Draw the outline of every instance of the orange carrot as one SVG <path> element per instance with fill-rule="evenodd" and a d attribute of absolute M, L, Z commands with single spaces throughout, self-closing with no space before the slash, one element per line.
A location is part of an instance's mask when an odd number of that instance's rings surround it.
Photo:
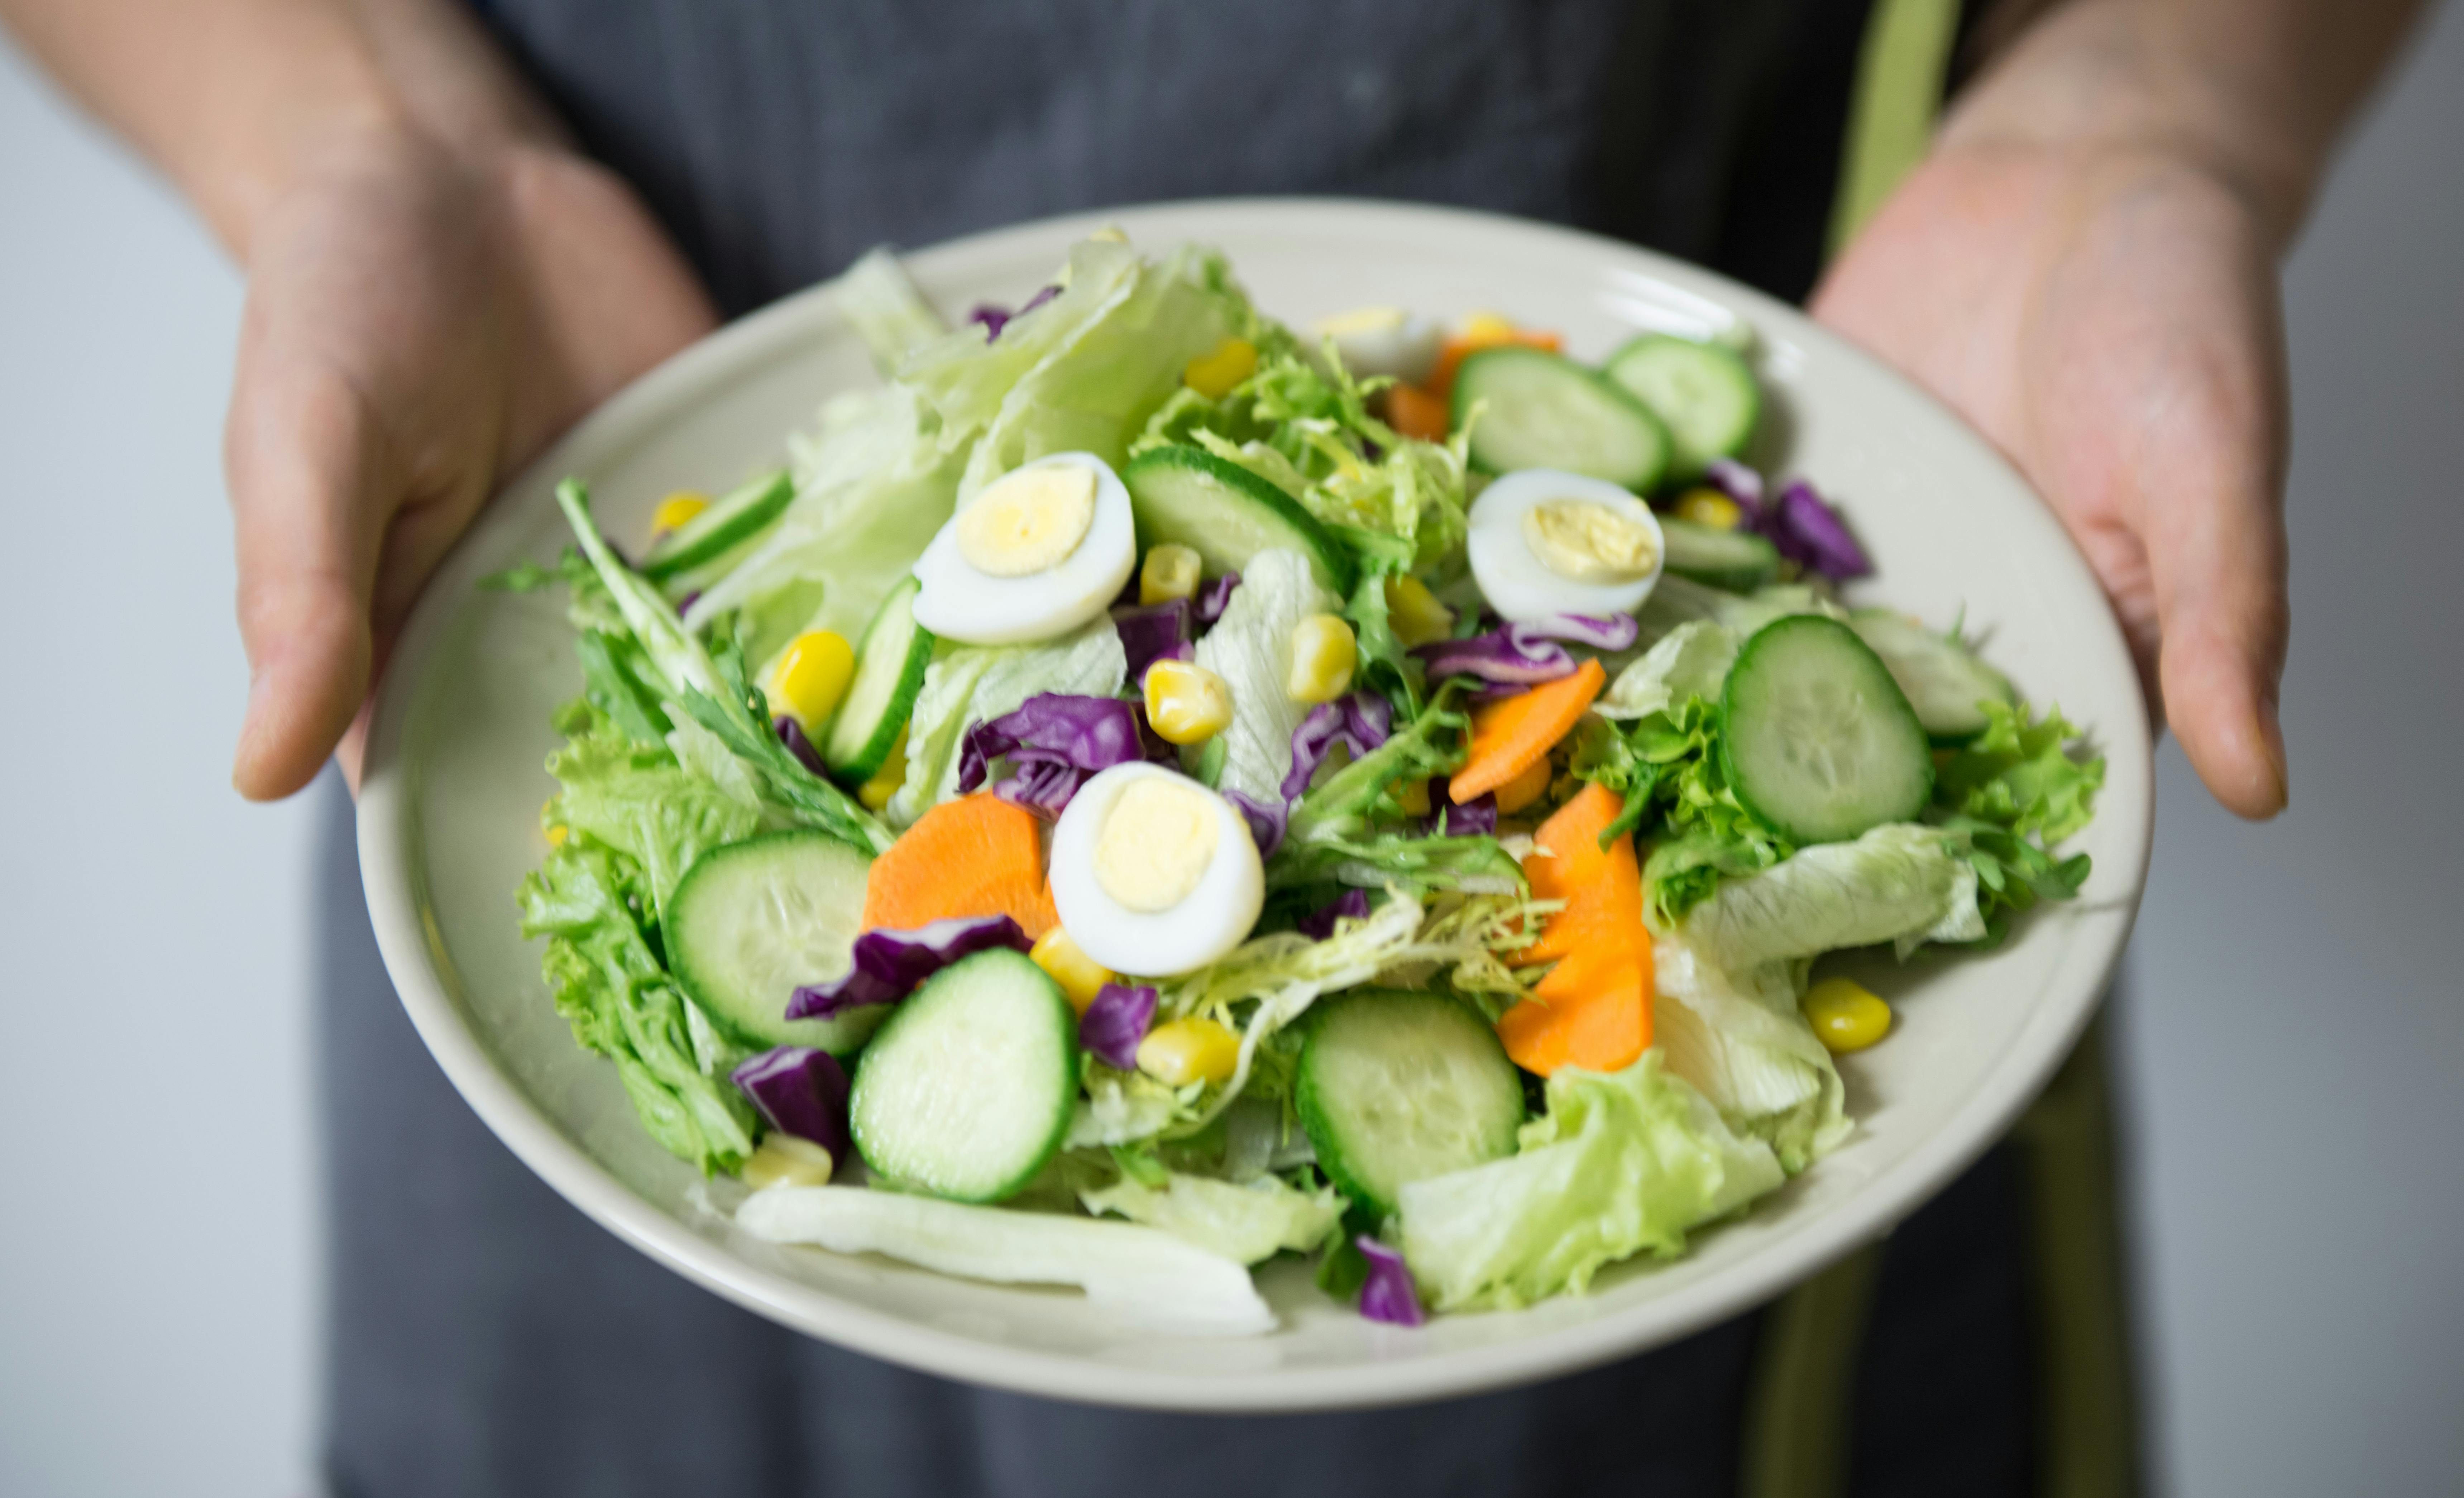
<path fill-rule="evenodd" d="M 1032 813 L 986 792 L 934 806 L 871 863 L 861 923 L 865 929 L 909 930 L 944 917 L 1008 914 L 1034 939 L 1058 923 L 1043 865 L 1038 822 Z"/>
<path fill-rule="evenodd" d="M 1595 659 L 1586 659 L 1574 673 L 1476 709 L 1472 715 L 1470 745 L 1466 762 L 1453 774 L 1449 783 L 1449 796 L 1459 805 L 1503 786 L 1528 771 L 1573 728 L 1606 683 L 1606 672 Z"/>
<path fill-rule="evenodd" d="M 1533 988 L 1533 998 L 1510 1008 L 1497 1026 L 1511 1060 L 1544 1077 L 1564 1065 L 1610 1072 L 1632 1064 L 1651 1043 L 1651 938 L 1643 925 L 1639 870 L 1631 837 L 1619 837 L 1603 850 L 1597 839 L 1621 810 L 1621 798 L 1591 783 L 1543 825 L 1534 839 L 1540 847 L 1524 864 L 1534 898 L 1562 900 L 1563 908 L 1549 916 L 1538 940 L 1511 957 L 1518 965 L 1553 960 L 1556 964 Z"/>
<path fill-rule="evenodd" d="M 1622 810 L 1621 798 L 1595 782 L 1588 784 L 1542 825 L 1535 834 L 1536 848 L 1523 866 L 1534 899 L 1564 901 L 1564 908 L 1550 916 L 1539 940 L 1511 956 L 1517 965 L 1551 961 L 1570 956 L 1595 936 L 1618 945 L 1629 939 L 1617 930 L 1631 906 L 1631 922 L 1639 930 L 1640 894 L 1639 867 L 1631 840 L 1622 837 L 1602 850 L 1598 837 Z"/>
<path fill-rule="evenodd" d="M 1542 798 L 1551 782 L 1553 766 L 1546 755 L 1496 790 L 1495 797 L 1498 811 L 1505 815 L 1516 814 Z"/>
<path fill-rule="evenodd" d="M 1408 385 L 1398 385 L 1386 391 L 1385 419 L 1402 436 L 1434 442 L 1442 442 L 1449 433 L 1451 423 L 1450 406 L 1445 396 L 1434 390 Z"/>

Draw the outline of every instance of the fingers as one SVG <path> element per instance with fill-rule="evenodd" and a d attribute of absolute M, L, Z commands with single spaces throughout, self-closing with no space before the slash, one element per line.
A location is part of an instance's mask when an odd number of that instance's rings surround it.
<path fill-rule="evenodd" d="M 2176 514 L 2159 521 L 2150 551 L 2161 634 L 2159 674 L 2167 718 L 2193 766 L 2218 801 L 2245 819 L 2272 818 L 2288 804 L 2288 769 L 2277 712 L 2277 695 L 2289 628 L 2283 527 L 2267 490 L 2183 497 Z"/>

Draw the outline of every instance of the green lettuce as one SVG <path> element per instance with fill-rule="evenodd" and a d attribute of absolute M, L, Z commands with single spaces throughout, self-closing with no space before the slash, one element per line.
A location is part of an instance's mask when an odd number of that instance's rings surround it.
<path fill-rule="evenodd" d="M 1971 744 L 1948 756 L 1939 768 L 1928 820 L 1955 836 L 1979 882 L 1987 939 L 1998 939 L 2006 931 L 2011 917 L 2040 900 L 2074 897 L 2091 870 L 2086 853 L 2057 858 L 2052 849 L 2087 825 L 2106 770 L 2102 757 L 2075 756 L 2071 747 L 2081 732 L 2054 709 L 2033 721 L 2025 707 L 1988 701 L 1980 703 L 1990 725 Z"/>
<path fill-rule="evenodd" d="M 704 851 L 752 836 L 763 825 L 759 802 L 751 799 L 750 775 L 719 747 L 729 783 L 685 766 L 668 747 L 629 738 L 607 717 L 586 709 L 560 721 L 573 736 L 546 763 L 561 784 L 555 813 L 565 825 L 625 854 L 645 870 L 654 908 L 662 919 L 678 882 Z M 675 733 L 700 735 L 696 752 L 706 756 L 716 740 L 690 722 Z"/>
<path fill-rule="evenodd" d="M 1709 621 L 1691 620 L 1678 626 L 1622 670 L 1593 709 L 1602 719 L 1630 720 L 1668 712 L 1696 697 L 1715 703 L 1744 641 L 1736 631 Z"/>
<path fill-rule="evenodd" d="M 1123 690 L 1127 672 L 1126 651 L 1110 616 L 1100 616 L 1073 634 L 1033 645 L 990 647 L 946 647 L 929 669 L 910 719 L 906 779 L 885 811 L 893 826 L 907 826 L 934 805 L 957 796 L 963 736 L 970 725 L 1007 714 L 1037 694 L 1111 696 Z"/>
<path fill-rule="evenodd" d="M 1894 824 L 1872 828 L 1855 841 L 1802 848 L 1768 870 L 1724 881 L 1677 924 L 1686 940 L 1708 960 L 1730 973 L 1814 957 L 1828 951 L 1887 942 L 1897 943 L 1903 955 L 1926 940 L 1958 942 L 1981 939 L 1987 933 L 1978 903 L 1979 878 L 1954 837 L 1925 825 Z"/>
<path fill-rule="evenodd" d="M 1229 690 L 1234 716 L 1220 737 L 1225 744 L 1219 789 L 1239 791 L 1266 805 L 1283 804 L 1282 782 L 1291 767 L 1291 737 L 1310 708 L 1289 696 L 1290 643 L 1295 627 L 1310 615 L 1333 611 L 1340 601 L 1316 582 L 1308 560 L 1292 550 L 1269 549 L 1253 555 L 1221 618 L 1197 644 L 1196 662 L 1222 679 Z"/>
<path fill-rule="evenodd" d="M 1342 1197 L 1330 1186 L 1305 1192 L 1269 1174 L 1242 1183 L 1167 1170 L 1158 1183 L 1147 1184 L 1127 1174 L 1107 1186 L 1080 1190 L 1079 1199 L 1090 1213 L 1117 1216 L 1162 1230 L 1242 1264 L 1256 1264 L 1280 1251 L 1308 1251 L 1325 1242 L 1343 1215 Z"/>
<path fill-rule="evenodd" d="M 1670 1072 L 1657 1048 L 1624 1070 L 1611 1074 L 1561 1068 L 1547 1083 L 1548 1112 L 1523 1129 L 1519 1154 L 1482 1165 L 1405 1184 L 1399 1194 L 1401 1250 L 1422 1292 L 1439 1311 L 1517 1307 L 1586 1289 L 1598 1268 L 1644 1251 L 1665 1259 L 1681 1252 L 1688 1230 L 1737 1210 L 1785 1179 L 1779 1160 L 1762 1140 L 1735 1135 L 1702 1092 Z"/>
<path fill-rule="evenodd" d="M 1800 964 L 1774 962 L 1734 976 L 1703 958 L 1681 935 L 1666 932 L 1654 939 L 1654 1038 L 1670 1070 L 1709 1098 L 1732 1131 L 1769 1142 L 1784 1169 L 1793 1175 L 1843 1142 L 1853 1128 L 1844 1112 L 1844 1089 L 1830 1055 L 1798 1007 Z"/>
<path fill-rule="evenodd" d="M 948 325 L 923 297 L 891 250 L 885 246 L 873 249 L 854 262 L 830 288 L 827 295 L 865 342 L 884 377 L 893 376 L 911 353 L 949 333 Z"/>

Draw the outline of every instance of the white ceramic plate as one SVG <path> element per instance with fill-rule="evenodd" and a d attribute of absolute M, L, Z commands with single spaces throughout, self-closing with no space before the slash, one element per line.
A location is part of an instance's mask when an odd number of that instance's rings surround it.
<path fill-rule="evenodd" d="M 1114 221 L 1150 252 L 1190 238 L 1221 246 L 1263 308 L 1296 324 L 1367 302 L 1452 317 L 1486 307 L 1566 333 L 1573 355 L 1596 360 L 1641 327 L 1704 332 L 1741 317 L 1759 333 L 1771 397 L 1762 464 L 1810 476 L 1845 506 L 1881 568 L 1857 593 L 1945 624 L 1959 610 L 2026 694 L 2086 723 L 2110 766 L 2096 823 L 2072 846 L 2093 853 L 2096 871 L 2077 903 L 2037 913 L 1995 954 L 1859 970 L 1901 1007 L 1902 1025 L 1884 1046 L 1843 1062 L 1855 1139 L 1738 1222 L 1701 1235 L 1683 1260 L 1605 1272 L 1590 1294 L 1517 1312 L 1450 1315 L 1416 1331 L 1372 1324 L 1316 1294 L 1304 1266 L 1279 1262 L 1259 1277 L 1283 1324 L 1272 1336 L 1234 1341 L 1164 1339 L 1112 1322 L 1075 1294 L 957 1282 L 883 1260 L 761 1245 L 719 1215 L 733 1183 L 707 1185 L 643 1134 L 609 1065 L 577 1048 L 538 974 L 538 948 L 519 939 L 512 892 L 539 857 L 550 710 L 579 688 L 561 597 L 483 592 L 474 582 L 522 558 L 550 558 L 567 537 L 550 496 L 558 475 L 585 475 L 612 536 L 640 537 L 656 498 L 676 488 L 717 490 L 781 460 L 784 441 L 829 393 L 874 379 L 859 341 L 819 291 L 793 297 L 688 349 L 608 402 L 499 496 L 420 600 L 380 694 L 358 815 L 363 873 L 383 955 L 410 1017 L 454 1085 L 514 1151 L 569 1201 L 649 1255 L 737 1303 L 812 1335 L 948 1377 L 1056 1397 L 1147 1407 L 1251 1411 L 1357 1406 L 1459 1395 L 1573 1371 L 1661 1343 L 1753 1307 L 1889 1227 L 1947 1183 L 2003 1132 L 2070 1049 L 2108 981 L 2137 906 L 2152 829 L 2149 734 L 2123 638 L 2085 564 L 2047 508 L 1991 448 L 1924 394 L 1782 304 L 1684 264 L 1582 233 L 1462 211 L 1337 201 L 1243 200 L 1167 206 L 1027 225 L 927 250 L 907 262 L 926 293 L 949 313 L 1031 295 L 1083 234 Z"/>

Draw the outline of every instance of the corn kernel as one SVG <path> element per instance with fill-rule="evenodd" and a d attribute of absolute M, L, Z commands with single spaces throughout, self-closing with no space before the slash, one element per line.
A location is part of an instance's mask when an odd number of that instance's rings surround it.
<path fill-rule="evenodd" d="M 1226 339 L 1210 353 L 1191 362 L 1184 369 L 1184 384 L 1209 400 L 1219 400 L 1255 373 L 1258 365 L 1258 351 L 1248 341 L 1235 337 Z"/>
<path fill-rule="evenodd" d="M 1466 316 L 1459 325 L 1457 337 L 1465 343 L 1502 343 L 1513 339 L 1516 329 L 1512 321 L 1502 314 L 1492 311 L 1477 311 Z"/>
<path fill-rule="evenodd" d="M 545 834 L 546 840 L 552 848 L 561 848 L 567 843 L 570 834 L 568 827 L 560 824 L 547 828 Z"/>
<path fill-rule="evenodd" d="M 1058 924 L 1033 944 L 1029 958 L 1060 986 L 1073 1010 L 1083 1016 L 1106 984 L 1119 982 L 1119 976 L 1088 957 Z"/>
<path fill-rule="evenodd" d="M 869 810 L 877 812 L 883 809 L 891 798 L 904 784 L 908 768 L 907 753 L 908 728 L 902 725 L 883 764 L 873 777 L 860 787 L 857 794 L 859 803 Z"/>
<path fill-rule="evenodd" d="M 1431 810 L 1430 782 L 1427 777 L 1398 782 L 1392 791 L 1398 809 L 1406 816 L 1426 817 Z"/>
<path fill-rule="evenodd" d="M 1397 575 L 1386 578 L 1384 587 L 1389 626 L 1400 644 L 1408 649 L 1450 638 L 1455 622 L 1454 612 L 1438 601 L 1426 585 L 1409 575 Z"/>
<path fill-rule="evenodd" d="M 1193 597 L 1199 587 L 1201 561 L 1197 552 L 1186 546 L 1165 542 L 1151 548 L 1144 559 L 1139 575 L 1139 596 L 1141 606 L 1153 606 Z"/>
<path fill-rule="evenodd" d="M 1736 530 L 1743 518 L 1743 512 L 1734 499 L 1718 490 L 1706 486 L 1687 490 L 1676 502 L 1673 512 L 1678 518 L 1722 530 Z"/>
<path fill-rule="evenodd" d="M 774 712 L 782 712 L 796 719 L 808 735 L 818 731 L 837 710 L 852 678 L 855 664 L 853 650 L 847 641 L 834 630 L 809 630 L 791 641 L 771 672 L 769 694 Z"/>
<path fill-rule="evenodd" d="M 1238 1065 L 1240 1039 L 1221 1023 L 1201 1017 L 1190 1017 L 1156 1025 L 1141 1042 L 1135 1054 L 1139 1069 L 1169 1087 L 1179 1088 L 1196 1081 L 1221 1082 L 1230 1078 Z"/>
<path fill-rule="evenodd" d="M 1198 744 L 1221 732 L 1231 722 L 1232 705 L 1228 686 L 1216 672 L 1193 663 L 1162 658 L 1149 667 L 1142 685 L 1147 721 L 1161 738 L 1176 745 Z"/>
<path fill-rule="evenodd" d="M 1336 699 L 1350 689 L 1357 658 L 1356 641 L 1349 624 L 1338 615 L 1323 613 L 1307 617 L 1295 628 L 1291 639 L 1291 661 L 1287 683 L 1288 694 L 1297 702 L 1321 703 Z"/>
<path fill-rule="evenodd" d="M 1501 814 L 1511 815 L 1535 803 L 1548 790 L 1553 770 L 1545 754 L 1529 767 L 1498 787 L 1494 793 L 1496 809 Z"/>
<path fill-rule="evenodd" d="M 740 1174 L 746 1184 L 759 1190 L 776 1185 L 815 1186 L 827 1184 L 834 1170 L 834 1161 L 826 1149 L 814 1141 L 774 1131 L 766 1135 L 746 1159 Z"/>
<path fill-rule="evenodd" d="M 1823 1046 L 1835 1054 L 1861 1050 L 1881 1041 L 1892 1026 L 1893 1013 L 1886 1002 L 1852 980 L 1834 977 L 1814 984 L 1800 1005 Z"/>
<path fill-rule="evenodd" d="M 652 534 L 654 539 L 680 529 L 708 509 L 711 501 L 705 495 L 690 491 L 679 491 L 667 496 L 654 511 L 652 521 Z"/>

